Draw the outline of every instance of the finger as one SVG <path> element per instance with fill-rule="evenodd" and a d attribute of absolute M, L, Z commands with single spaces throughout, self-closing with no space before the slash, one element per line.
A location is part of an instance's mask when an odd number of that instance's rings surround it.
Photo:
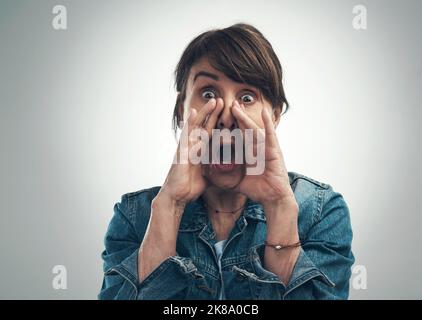
<path fill-rule="evenodd" d="M 245 112 L 246 112 L 246 109 L 243 103 L 241 104 L 239 104 L 241 109 Z"/>
<path fill-rule="evenodd" d="M 191 132 L 193 127 L 193 123 L 194 123 L 197 116 L 197 110 L 193 108 L 189 110 L 189 113 L 185 122 L 184 123 L 179 139 L 178 149 L 179 148 L 181 147 L 180 142 L 185 140 L 189 136 Z"/>
<path fill-rule="evenodd" d="M 212 98 L 199 110 L 195 120 L 194 126 L 203 126 L 204 123 L 207 116 L 213 111 L 216 106 L 216 99 Z"/>
<path fill-rule="evenodd" d="M 258 129 L 259 127 L 247 114 L 244 109 L 245 108 L 242 109 L 238 102 L 234 101 L 232 108 L 232 113 L 241 126 L 241 123 L 245 129 L 247 128 L 254 129 Z"/>
<path fill-rule="evenodd" d="M 178 151 L 177 154 L 179 154 L 179 150 L 187 150 L 188 146 L 182 142 L 189 137 L 191 131 L 197 115 L 197 110 L 193 108 L 189 110 L 189 113 L 185 122 L 182 129 L 179 139 L 178 147 Z"/>
<path fill-rule="evenodd" d="M 208 118 L 206 124 L 205 128 L 207 131 L 210 136 L 212 131 L 215 128 L 216 124 L 221 113 L 224 107 L 224 103 L 223 99 L 219 98 L 218 97 L 216 104 L 216 106 Z"/>
<path fill-rule="evenodd" d="M 191 108 L 189 112 L 189 114 L 186 122 L 185 125 L 185 127 L 187 122 L 190 125 L 188 126 L 193 126 L 196 120 L 197 114 L 198 113 L 196 109 L 192 108 Z"/>
<path fill-rule="evenodd" d="M 256 121 L 252 120 L 246 112 L 246 110 L 243 104 L 239 104 L 236 100 L 233 104 L 232 112 L 237 121 L 239 127 L 243 132 L 246 136 L 247 132 L 245 131 L 252 129 L 252 135 L 254 139 L 251 141 L 256 141 L 258 134 L 263 135 L 264 130 L 259 127 L 255 122 Z M 246 138 L 245 141 L 246 143 Z"/>
<path fill-rule="evenodd" d="M 278 141 L 274 126 L 274 124 L 272 120 L 268 110 L 264 107 L 261 113 L 265 128 L 265 135 L 266 143 L 270 146 L 278 146 Z"/>

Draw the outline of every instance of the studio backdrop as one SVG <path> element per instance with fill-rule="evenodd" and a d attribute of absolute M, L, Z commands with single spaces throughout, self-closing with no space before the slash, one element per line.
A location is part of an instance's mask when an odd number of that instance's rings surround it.
<path fill-rule="evenodd" d="M 343 195 L 349 207 L 353 230 L 353 252 L 356 259 L 350 284 L 350 299 L 421 299 L 422 295 L 420 227 L 422 222 L 420 123 L 422 114 L 422 46 L 420 32 L 422 28 L 422 1 L 364 0 L 194 1 L 0 0 L 0 195 L 1 199 L 0 232 L 0 299 L 97 299 L 103 278 L 101 254 L 105 232 L 113 214 L 113 207 L 123 194 L 164 183 L 177 144 L 170 124 L 176 96 L 173 71 L 186 45 L 197 35 L 209 29 L 226 27 L 239 22 L 249 23 L 257 27 L 270 41 L 282 64 L 286 94 L 292 108 L 282 116 L 277 132 L 288 170 L 301 173 L 329 184 Z"/>

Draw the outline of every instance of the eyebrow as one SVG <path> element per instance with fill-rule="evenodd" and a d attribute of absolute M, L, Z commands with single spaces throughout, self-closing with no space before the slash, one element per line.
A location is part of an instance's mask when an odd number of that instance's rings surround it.
<path fill-rule="evenodd" d="M 220 80 L 219 79 L 219 77 L 215 74 L 204 71 L 199 71 L 195 76 L 193 82 L 195 82 L 195 81 L 199 76 L 203 76 L 211 78 L 216 81 Z"/>

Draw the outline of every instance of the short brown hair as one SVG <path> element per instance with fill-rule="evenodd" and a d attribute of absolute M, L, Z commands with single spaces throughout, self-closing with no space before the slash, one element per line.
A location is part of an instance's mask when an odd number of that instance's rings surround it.
<path fill-rule="evenodd" d="M 186 97 L 186 88 L 191 67 L 203 57 L 207 57 L 211 66 L 223 73 L 234 82 L 245 83 L 260 89 L 265 98 L 269 100 L 273 107 L 279 107 L 283 112 L 283 105 L 285 105 L 284 113 L 290 107 L 286 98 L 282 82 L 282 70 L 281 65 L 271 45 L 261 32 L 251 25 L 240 23 L 223 29 L 216 29 L 205 32 L 201 34 L 191 41 L 184 51 L 178 64 L 175 71 L 175 86 L 178 93 L 173 114 L 173 129 L 176 131 L 181 120 L 181 115 L 180 108 Z"/>

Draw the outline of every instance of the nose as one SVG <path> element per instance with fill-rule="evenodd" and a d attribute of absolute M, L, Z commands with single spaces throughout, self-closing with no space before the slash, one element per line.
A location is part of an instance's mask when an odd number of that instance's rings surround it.
<path fill-rule="evenodd" d="M 233 104 L 234 100 L 227 99 L 223 99 L 224 103 L 224 107 L 217 122 L 217 129 L 221 129 L 219 130 L 226 129 L 233 130 L 238 127 L 236 119 L 233 116 L 231 112 L 231 108 Z"/>

